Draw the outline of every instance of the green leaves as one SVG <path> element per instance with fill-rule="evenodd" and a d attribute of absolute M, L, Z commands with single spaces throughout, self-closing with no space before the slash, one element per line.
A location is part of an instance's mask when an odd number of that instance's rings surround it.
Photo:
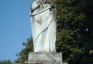
<path fill-rule="evenodd" d="M 29 38 L 29 40 L 28 38 L 26 42 L 23 42 L 24 49 L 20 50 L 22 51 L 20 52 L 17 54 L 16 54 L 19 58 L 14 62 L 17 63 L 25 64 L 25 61 L 29 60 L 28 59 L 28 53 L 32 51 L 33 51 L 33 47 L 32 38 Z"/>
<path fill-rule="evenodd" d="M 4 61 L 0 61 L 0 64 L 14 64 L 9 60 L 2 60 Z"/>
<path fill-rule="evenodd" d="M 90 1 L 86 0 L 76 0 L 70 3 L 69 0 L 56 0 L 56 3 L 55 3 L 57 14 L 56 12 L 57 26 L 57 31 L 58 29 L 57 36 L 56 46 L 57 48 L 57 52 L 62 52 L 63 54 L 63 60 L 68 62 L 70 64 L 91 64 L 91 62 L 85 60 L 81 61 L 82 59 L 87 58 L 90 59 L 90 57 L 88 57 L 89 55 L 87 57 L 86 53 L 89 54 L 89 52 L 92 48 L 93 51 L 93 45 L 92 47 L 93 41 L 93 32 L 91 32 L 91 28 L 93 28 L 93 25 L 90 24 L 93 24 L 93 8 L 90 7 L 93 7 L 93 1 L 89 0 Z M 89 31 L 86 31 L 86 26 L 88 30 L 89 27 Z M 91 14 L 90 12 L 91 10 Z M 82 58 L 81 57 L 82 55 Z"/>

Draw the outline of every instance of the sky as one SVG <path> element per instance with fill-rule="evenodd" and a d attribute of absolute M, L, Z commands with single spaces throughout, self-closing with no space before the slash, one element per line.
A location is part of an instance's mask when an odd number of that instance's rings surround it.
<path fill-rule="evenodd" d="M 31 36 L 31 27 L 30 16 L 29 12 L 30 14 L 30 8 L 32 0 L 0 0 L 0 60 L 8 60 L 8 59 L 12 60 L 12 61 L 17 59 L 18 57 L 17 58 L 16 54 L 21 51 L 24 47 L 22 44 L 24 42 L 26 42 L 27 38 L 30 38 Z"/>

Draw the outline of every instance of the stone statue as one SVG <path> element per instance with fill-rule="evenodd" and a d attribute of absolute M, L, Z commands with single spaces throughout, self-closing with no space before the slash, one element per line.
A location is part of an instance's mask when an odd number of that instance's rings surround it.
<path fill-rule="evenodd" d="M 28 57 L 28 61 L 27 61 L 24 63 L 31 64 L 66 64 L 68 63 L 63 63 L 62 57 L 62 53 L 57 53 L 56 50 L 55 41 L 56 43 L 56 26 L 55 17 L 54 15 L 56 14 L 52 13 L 56 10 L 54 10 L 54 6 L 48 2 L 53 0 L 34 0 L 31 7 L 30 12 L 31 21 L 32 31 L 33 42 L 34 48 L 34 52 L 29 52 Z"/>
<path fill-rule="evenodd" d="M 32 32 L 33 42 L 34 48 L 34 52 L 56 52 L 55 42 L 56 40 L 56 25 L 55 18 L 54 18 L 52 9 L 54 8 L 52 4 L 51 6 L 49 3 L 48 4 L 46 0 L 34 0 L 31 7 L 30 12 L 31 22 Z"/>

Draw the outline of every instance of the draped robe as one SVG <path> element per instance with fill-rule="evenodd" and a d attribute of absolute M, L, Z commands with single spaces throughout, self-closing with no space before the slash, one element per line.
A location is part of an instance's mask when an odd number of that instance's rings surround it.
<path fill-rule="evenodd" d="M 32 35 L 33 40 L 34 52 L 52 52 L 50 51 L 55 52 L 56 50 L 55 44 L 56 38 L 56 24 L 54 16 L 53 18 L 53 13 L 51 12 L 54 12 L 50 9 L 51 7 L 51 5 L 46 3 L 41 5 L 41 6 L 32 12 L 31 11 L 32 10 L 36 8 L 38 5 L 38 3 L 34 1 L 32 4 L 31 10 L 30 10 L 30 15 L 33 15 L 31 17 L 31 21 Z"/>

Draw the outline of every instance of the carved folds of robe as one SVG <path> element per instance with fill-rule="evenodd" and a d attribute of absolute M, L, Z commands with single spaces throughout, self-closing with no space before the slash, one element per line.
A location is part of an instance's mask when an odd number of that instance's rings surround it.
<path fill-rule="evenodd" d="M 39 8 L 38 6 L 40 5 L 38 3 L 34 1 L 32 4 L 31 10 L 29 11 L 34 10 L 33 12 L 30 12 L 30 15 L 32 15 L 31 18 L 31 24 L 32 32 L 33 42 L 34 48 L 34 52 L 52 52 L 50 51 L 55 52 L 56 50 L 55 44 L 56 38 L 56 25 L 55 18 L 53 16 L 52 10 L 50 9 L 51 7 L 51 5 L 46 3 L 47 4 L 41 4 Z"/>

